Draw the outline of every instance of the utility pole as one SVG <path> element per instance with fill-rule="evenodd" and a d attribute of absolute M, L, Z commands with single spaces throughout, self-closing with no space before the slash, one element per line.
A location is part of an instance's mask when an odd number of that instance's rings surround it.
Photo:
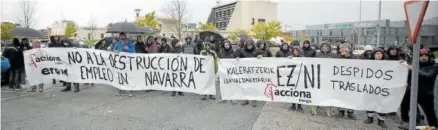
<path fill-rule="evenodd" d="M 376 40 L 376 46 L 379 47 L 380 47 L 380 33 L 381 35 L 380 30 L 380 25 L 376 25 L 377 39 L 376 37 L 377 42 Z M 381 6 L 382 2 L 383 1 L 379 0 L 379 4 L 378 15 L 378 20 L 380 23 L 381 17 Z"/>
<path fill-rule="evenodd" d="M 361 27 L 362 21 L 362 1 L 360 0 L 359 15 L 359 31 L 358 29 L 359 32 L 357 45 L 360 45 L 362 32 L 362 25 Z"/>

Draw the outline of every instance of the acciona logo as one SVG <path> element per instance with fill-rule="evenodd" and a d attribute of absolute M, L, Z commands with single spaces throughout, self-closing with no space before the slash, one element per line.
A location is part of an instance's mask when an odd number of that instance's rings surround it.
<path fill-rule="evenodd" d="M 59 64 L 61 63 L 61 59 L 60 57 L 52 56 L 44 55 L 46 56 L 39 56 L 39 57 L 34 54 L 31 54 L 29 55 L 30 59 L 29 65 L 34 67 L 36 68 L 38 67 L 38 63 L 43 62 L 56 62 L 54 63 Z"/>
<path fill-rule="evenodd" d="M 272 82 L 269 82 L 265 88 L 264 93 L 264 95 L 270 98 L 272 102 L 273 100 L 274 102 L 274 98 L 278 96 L 285 97 L 295 98 L 304 99 L 311 99 L 311 92 L 309 91 L 298 91 L 293 89 L 295 88 L 286 89 L 282 90 L 277 88 Z"/>

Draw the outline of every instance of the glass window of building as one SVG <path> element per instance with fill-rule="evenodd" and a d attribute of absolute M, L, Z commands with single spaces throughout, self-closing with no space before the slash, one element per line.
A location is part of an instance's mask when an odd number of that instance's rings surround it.
<path fill-rule="evenodd" d="M 265 19 L 258 19 L 258 22 L 265 22 Z"/>

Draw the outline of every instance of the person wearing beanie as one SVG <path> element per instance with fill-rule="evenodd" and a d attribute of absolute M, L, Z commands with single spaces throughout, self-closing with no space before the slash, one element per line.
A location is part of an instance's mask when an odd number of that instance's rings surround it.
<path fill-rule="evenodd" d="M 427 119 L 428 125 L 437 128 L 438 124 L 436 115 L 434 102 L 435 82 L 438 72 L 438 67 L 435 61 L 431 56 L 432 54 L 427 47 L 420 50 L 418 77 L 418 99 L 417 101 L 419 105 L 423 110 Z M 403 129 L 407 129 L 409 126 L 408 121 L 409 123 L 410 93 L 410 89 L 411 83 L 408 79 L 408 88 L 404 98 L 405 102 L 402 102 L 401 111 L 402 119 L 403 121 L 399 128 Z M 412 77 L 412 66 L 408 66 L 410 71 L 408 77 Z"/>
<path fill-rule="evenodd" d="M 370 45 L 366 45 L 365 47 L 365 51 L 363 53 L 361 57 L 361 59 L 369 59 L 369 60 L 373 59 L 373 47 Z"/>
<path fill-rule="evenodd" d="M 211 46 L 214 44 L 210 44 L 206 42 L 204 45 L 204 49 L 200 52 L 200 55 L 205 56 L 211 56 L 213 57 L 214 65 L 214 69 L 215 73 L 217 72 L 218 68 L 218 57 L 214 50 L 213 51 Z M 215 100 L 215 96 L 214 95 L 203 95 L 201 99 L 202 100 L 206 100 L 207 98 L 207 96 L 209 96 L 210 99 Z"/>
<path fill-rule="evenodd" d="M 258 58 L 262 58 L 263 56 L 263 54 L 258 51 L 257 51 L 254 40 L 252 39 L 248 39 L 245 41 L 245 45 L 244 48 L 242 48 L 240 52 L 236 58 L 253 58 L 257 57 Z M 244 100 L 242 103 L 242 105 L 248 105 L 249 103 L 249 101 L 248 100 Z M 251 103 L 253 107 L 257 107 L 257 101 L 252 101 L 252 103 Z"/>
<path fill-rule="evenodd" d="M 366 124 L 370 124 L 374 122 L 374 116 L 377 116 L 377 125 L 383 128 L 387 128 L 388 127 L 385 123 L 384 120 L 385 114 L 383 113 L 378 113 L 371 111 L 366 111 L 367 115 L 367 119 L 363 122 Z M 384 50 L 380 49 L 376 49 L 373 53 L 372 55 L 372 59 L 377 60 L 385 60 L 385 55 Z"/>
<path fill-rule="evenodd" d="M 344 43 L 340 45 L 340 53 L 341 51 L 339 58 L 342 59 L 361 59 L 352 53 L 353 49 L 352 50 L 352 45 L 349 43 Z M 353 120 L 356 120 L 356 117 L 354 113 L 354 110 L 349 109 L 348 111 L 347 109 L 347 117 Z M 338 108 L 338 112 L 337 116 L 340 118 L 344 117 L 345 116 L 345 112 L 346 110 L 342 108 Z"/>

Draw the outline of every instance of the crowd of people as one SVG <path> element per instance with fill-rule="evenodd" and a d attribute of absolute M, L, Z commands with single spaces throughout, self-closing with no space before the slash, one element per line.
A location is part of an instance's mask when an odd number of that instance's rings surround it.
<path fill-rule="evenodd" d="M 311 47 L 310 41 L 306 40 L 301 43 L 295 40 L 290 43 L 283 42 L 276 53 L 272 53 L 270 49 L 267 41 L 260 40 L 256 41 L 252 39 L 239 39 L 237 48 L 233 48 L 231 40 L 217 39 L 213 36 L 202 39 L 198 35 L 194 37 L 186 37 L 183 42 L 174 37 L 169 38 L 163 37 L 156 37 L 148 36 L 145 40 L 141 34 L 132 40 L 126 37 L 126 33 L 121 32 L 118 37 L 113 37 L 102 40 L 95 45 L 94 49 L 104 50 L 117 52 L 140 53 L 180 53 L 211 56 L 215 59 L 215 72 L 218 69 L 217 60 L 224 59 L 254 58 L 273 57 L 304 57 L 353 59 L 376 60 L 393 60 L 402 62 L 404 61 L 411 65 L 412 59 L 412 46 L 408 47 L 404 50 L 395 46 L 389 46 L 386 50 L 382 47 L 373 48 L 372 46 L 365 46 L 365 52 L 361 55 L 357 55 L 353 54 L 353 45 L 345 41 L 339 41 L 336 43 L 336 50 L 332 50 L 332 45 L 326 41 L 320 44 L 319 51 Z M 434 56 L 428 48 L 421 47 L 420 54 L 418 101 L 419 105 L 423 110 L 429 125 L 437 127 L 438 123 L 434 108 L 434 85 L 438 70 Z M 39 47 L 38 41 L 32 41 L 32 48 L 27 39 L 22 39 L 20 43 L 18 39 L 13 39 L 13 48 L 6 52 L 2 55 L 10 60 L 11 66 L 9 86 L 11 90 L 15 89 L 20 90 L 20 76 L 24 71 L 24 64 L 22 51 Z M 408 129 L 409 115 L 410 89 L 411 83 L 407 82 L 407 90 L 403 99 L 400 107 L 402 123 L 399 128 Z M 379 113 L 367 111 L 367 118 L 363 123 L 370 124 L 374 122 L 374 117 L 376 117 L 378 126 L 385 128 L 389 127 L 385 123 L 385 117 L 389 115 L 394 115 L 394 113 Z M 348 110 L 337 107 L 337 113 L 335 108 L 329 107 L 327 110 L 327 115 L 337 115 L 337 117 L 346 117 L 350 119 L 357 120 L 353 110 Z M 52 37 L 50 47 L 73 47 L 68 44 Z M 72 83 L 75 87 L 75 92 L 79 92 L 79 84 L 73 83 L 63 82 L 65 87 L 62 91 L 70 91 Z M 302 104 L 291 104 L 291 110 L 303 110 Z M 251 103 L 252 107 L 257 107 L 257 101 L 242 101 L 241 105 L 247 105 Z M 116 94 L 123 97 L 127 92 L 129 97 L 134 96 L 132 91 L 126 92 L 121 90 Z M 200 100 L 216 99 L 214 95 L 202 95 Z M 184 96 L 184 92 L 171 92 L 171 97 L 180 96 Z M 317 114 L 319 106 L 311 106 L 311 114 Z M 43 91 L 43 84 L 32 86 L 30 91 L 36 91 L 36 86 L 40 86 L 40 91 Z M 234 106 L 238 101 L 230 101 Z M 412 66 L 408 65 L 409 70 L 412 70 Z M 225 103 L 229 101 L 221 101 L 221 103 Z M 410 74 L 408 80 L 410 82 Z"/>

